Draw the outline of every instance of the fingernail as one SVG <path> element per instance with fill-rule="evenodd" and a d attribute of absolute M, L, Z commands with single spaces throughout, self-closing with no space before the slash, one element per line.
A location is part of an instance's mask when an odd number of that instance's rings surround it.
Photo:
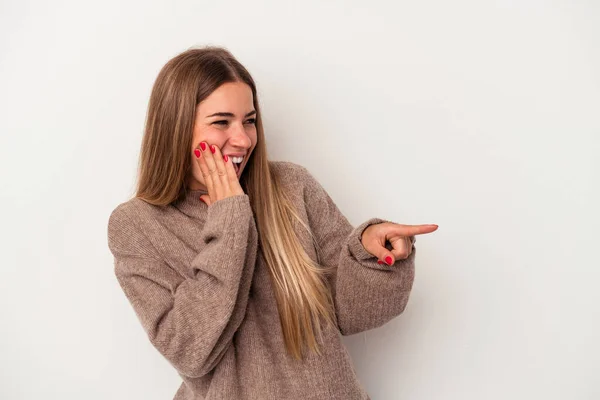
<path fill-rule="evenodd" d="M 206 149 L 206 143 L 202 142 L 200 144 L 202 150 L 205 151 Z"/>
<path fill-rule="evenodd" d="M 225 156 L 223 157 L 225 162 L 229 161 L 228 160 L 228 156 L 227 155 L 223 155 Z"/>
<path fill-rule="evenodd" d="M 211 145 L 210 148 L 211 152 L 214 154 L 216 150 L 215 149 L 214 145 Z"/>
<path fill-rule="evenodd" d="M 198 159 L 201 155 L 200 151 L 198 149 L 194 149 L 194 154 L 195 154 Z"/>
<path fill-rule="evenodd" d="M 380 264 L 385 264 L 380 260 L 378 260 L 377 263 Z"/>
<path fill-rule="evenodd" d="M 385 260 L 388 265 L 392 265 L 392 258 L 391 256 L 387 256 L 385 259 Z"/>

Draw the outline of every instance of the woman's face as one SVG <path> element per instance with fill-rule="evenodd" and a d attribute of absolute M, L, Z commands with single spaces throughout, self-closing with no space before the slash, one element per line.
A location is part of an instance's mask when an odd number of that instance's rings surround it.
<path fill-rule="evenodd" d="M 245 83 L 241 82 L 224 83 L 219 87 L 197 106 L 194 126 L 192 147 L 192 175 L 189 180 L 188 187 L 193 190 L 200 189 L 207 189 L 198 161 L 193 154 L 193 150 L 199 147 L 200 143 L 204 141 L 211 145 L 216 145 L 220 150 L 222 154 L 231 157 L 244 156 L 236 174 L 239 178 L 257 142 L 256 117 L 256 111 L 253 104 L 253 96 L 251 88 Z"/>

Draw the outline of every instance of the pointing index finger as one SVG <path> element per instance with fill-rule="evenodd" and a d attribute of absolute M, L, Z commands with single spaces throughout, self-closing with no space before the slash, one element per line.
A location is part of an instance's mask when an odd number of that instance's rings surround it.
<path fill-rule="evenodd" d="M 402 236 L 410 236 L 430 233 L 438 229 L 438 225 L 434 224 L 410 225 L 396 224 L 397 233 Z"/>

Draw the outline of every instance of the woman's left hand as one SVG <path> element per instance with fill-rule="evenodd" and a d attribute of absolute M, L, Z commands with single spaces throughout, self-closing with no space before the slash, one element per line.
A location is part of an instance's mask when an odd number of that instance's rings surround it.
<path fill-rule="evenodd" d="M 405 259 L 412 253 L 412 245 L 411 236 L 430 233 L 438 229 L 438 225 L 433 224 L 421 225 L 409 225 L 397 224 L 389 222 L 383 222 L 368 226 L 362 233 L 361 241 L 364 248 L 371 254 L 379 258 L 378 263 L 383 264 L 383 260 L 389 265 L 394 264 L 397 259 Z M 392 250 L 386 249 L 386 241 L 391 244 Z"/>

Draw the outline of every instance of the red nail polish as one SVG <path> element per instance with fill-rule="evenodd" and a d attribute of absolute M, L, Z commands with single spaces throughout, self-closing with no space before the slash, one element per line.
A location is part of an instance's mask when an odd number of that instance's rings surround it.
<path fill-rule="evenodd" d="M 213 154 L 214 154 L 216 150 L 213 144 L 212 146 L 211 144 L 210 149 Z"/>
<path fill-rule="evenodd" d="M 382 264 L 384 263 L 380 260 L 378 260 L 377 262 L 378 264 Z"/>
<path fill-rule="evenodd" d="M 385 259 L 385 260 L 388 265 L 392 265 L 392 258 L 391 256 L 387 256 Z"/>
<path fill-rule="evenodd" d="M 200 145 L 203 151 L 207 150 L 206 149 L 206 144 L 203 142 L 201 142 Z"/>
<path fill-rule="evenodd" d="M 228 156 L 226 155 L 224 155 L 224 161 L 227 162 L 228 160 Z"/>
<path fill-rule="evenodd" d="M 199 158 L 201 154 L 199 150 L 198 149 L 194 149 L 194 154 L 195 154 L 197 158 Z"/>

